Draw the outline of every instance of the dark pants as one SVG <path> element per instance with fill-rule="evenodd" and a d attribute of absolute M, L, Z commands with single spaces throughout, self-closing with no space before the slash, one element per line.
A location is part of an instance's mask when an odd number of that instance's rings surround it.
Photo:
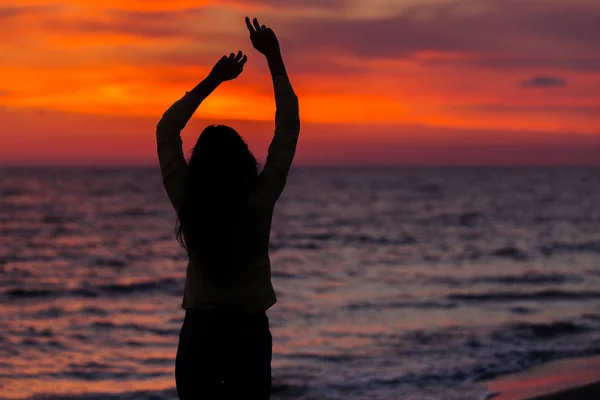
<path fill-rule="evenodd" d="M 180 400 L 196 400 L 247 399 L 266 400 L 270 398 L 271 378 L 272 337 L 269 328 L 269 321 L 266 313 L 248 314 L 239 312 L 211 310 L 207 311 L 187 310 L 179 337 L 175 368 L 176 386 Z"/>

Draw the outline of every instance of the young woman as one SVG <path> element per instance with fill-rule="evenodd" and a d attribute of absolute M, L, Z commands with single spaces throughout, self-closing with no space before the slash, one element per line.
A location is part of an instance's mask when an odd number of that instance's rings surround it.
<path fill-rule="evenodd" d="M 240 76 L 247 58 L 240 52 L 221 58 L 207 77 L 166 111 L 157 126 L 157 146 L 164 186 L 178 216 L 177 238 L 187 252 L 189 258 L 182 306 L 185 310 L 184 322 L 180 332 L 175 369 L 177 391 L 181 399 L 266 399 L 270 398 L 272 341 L 266 310 L 277 301 L 270 278 L 270 264 L 268 249 L 273 208 L 283 189 L 294 156 L 300 128 L 298 102 L 287 75 L 276 35 L 271 29 L 245 18 L 253 47 L 265 56 L 272 76 L 276 106 L 274 134 L 263 171 L 257 174 L 257 162 L 243 138 L 231 127 L 214 124 L 205 128 L 198 139 L 188 163 L 184 159 L 180 133 L 202 101 L 222 83 Z"/>

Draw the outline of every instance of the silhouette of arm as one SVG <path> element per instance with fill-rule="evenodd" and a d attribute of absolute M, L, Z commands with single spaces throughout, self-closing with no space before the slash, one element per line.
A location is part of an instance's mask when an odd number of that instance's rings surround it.
<path fill-rule="evenodd" d="M 240 51 L 236 56 L 232 53 L 228 56 L 224 56 L 219 60 L 209 75 L 193 89 L 185 94 L 182 98 L 174 103 L 163 115 L 157 126 L 156 133 L 158 157 L 165 189 L 175 209 L 179 213 L 185 195 L 186 187 L 187 165 L 183 153 L 182 147 L 181 132 L 203 100 L 211 94 L 222 82 L 236 78 L 240 74 L 247 59 Z"/>
<path fill-rule="evenodd" d="M 268 153 L 264 168 L 261 174 L 261 178 L 267 202 L 274 203 L 279 197 L 284 189 L 289 171 L 294 157 L 299 136 L 300 125 L 298 100 L 285 69 L 280 53 L 279 55 L 268 58 L 273 83 L 276 106 L 274 135 L 268 149 Z"/>
<path fill-rule="evenodd" d="M 257 180 L 257 190 L 262 201 L 269 205 L 274 204 L 282 193 L 294 157 L 299 135 L 300 128 L 298 99 L 289 80 L 280 50 L 279 43 L 272 29 L 258 23 L 256 17 L 251 24 L 250 19 L 246 16 L 246 23 L 253 46 L 266 57 L 273 83 L 276 107 L 274 136 L 268 149 L 268 153 L 264 168 Z"/>
<path fill-rule="evenodd" d="M 217 82 L 205 80 L 190 92 L 186 92 L 184 96 L 173 104 L 163 115 L 157 126 L 156 135 L 158 156 L 164 187 L 176 211 L 180 211 L 185 193 L 186 187 L 187 164 L 184 157 L 182 146 L 181 132 L 200 104 L 216 87 Z"/>

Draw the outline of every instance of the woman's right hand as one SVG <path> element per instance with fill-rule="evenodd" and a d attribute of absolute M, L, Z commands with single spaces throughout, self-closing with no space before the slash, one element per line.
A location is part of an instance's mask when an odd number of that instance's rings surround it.
<path fill-rule="evenodd" d="M 234 53 L 230 53 L 229 57 L 224 56 L 218 61 L 210 72 L 209 77 L 213 78 L 220 82 L 231 80 L 236 78 L 242 73 L 244 65 L 247 60 L 247 56 L 243 54 L 241 50 L 235 55 Z"/>
<path fill-rule="evenodd" d="M 272 29 L 267 27 L 264 25 L 261 26 L 255 17 L 252 24 L 247 16 L 245 20 L 247 27 L 250 33 L 250 38 L 254 48 L 267 57 L 278 55 L 280 52 L 279 42 L 275 34 Z"/>

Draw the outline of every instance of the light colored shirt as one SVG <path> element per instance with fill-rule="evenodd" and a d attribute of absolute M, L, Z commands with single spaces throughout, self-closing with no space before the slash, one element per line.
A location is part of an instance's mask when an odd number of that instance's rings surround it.
<path fill-rule="evenodd" d="M 189 254 L 182 306 L 185 309 L 206 309 L 218 307 L 226 307 L 248 312 L 261 312 L 271 307 L 277 300 L 271 281 L 271 269 L 268 251 L 271 226 L 274 205 L 282 192 L 294 157 L 300 129 L 298 100 L 287 75 L 276 75 L 273 80 L 276 107 L 274 136 L 269 146 L 267 158 L 264 167 L 250 193 L 248 212 L 244 219 L 243 235 L 244 239 L 244 248 L 251 249 L 243 265 L 239 265 L 239 273 L 245 276 L 226 288 L 214 288 L 203 279 L 203 267 L 196 258 Z M 186 192 L 186 181 L 187 167 L 182 148 L 181 132 L 202 101 L 194 94 L 187 92 L 183 97 L 172 105 L 163 115 L 157 126 L 157 148 L 164 187 L 176 211 L 180 211 Z"/>

